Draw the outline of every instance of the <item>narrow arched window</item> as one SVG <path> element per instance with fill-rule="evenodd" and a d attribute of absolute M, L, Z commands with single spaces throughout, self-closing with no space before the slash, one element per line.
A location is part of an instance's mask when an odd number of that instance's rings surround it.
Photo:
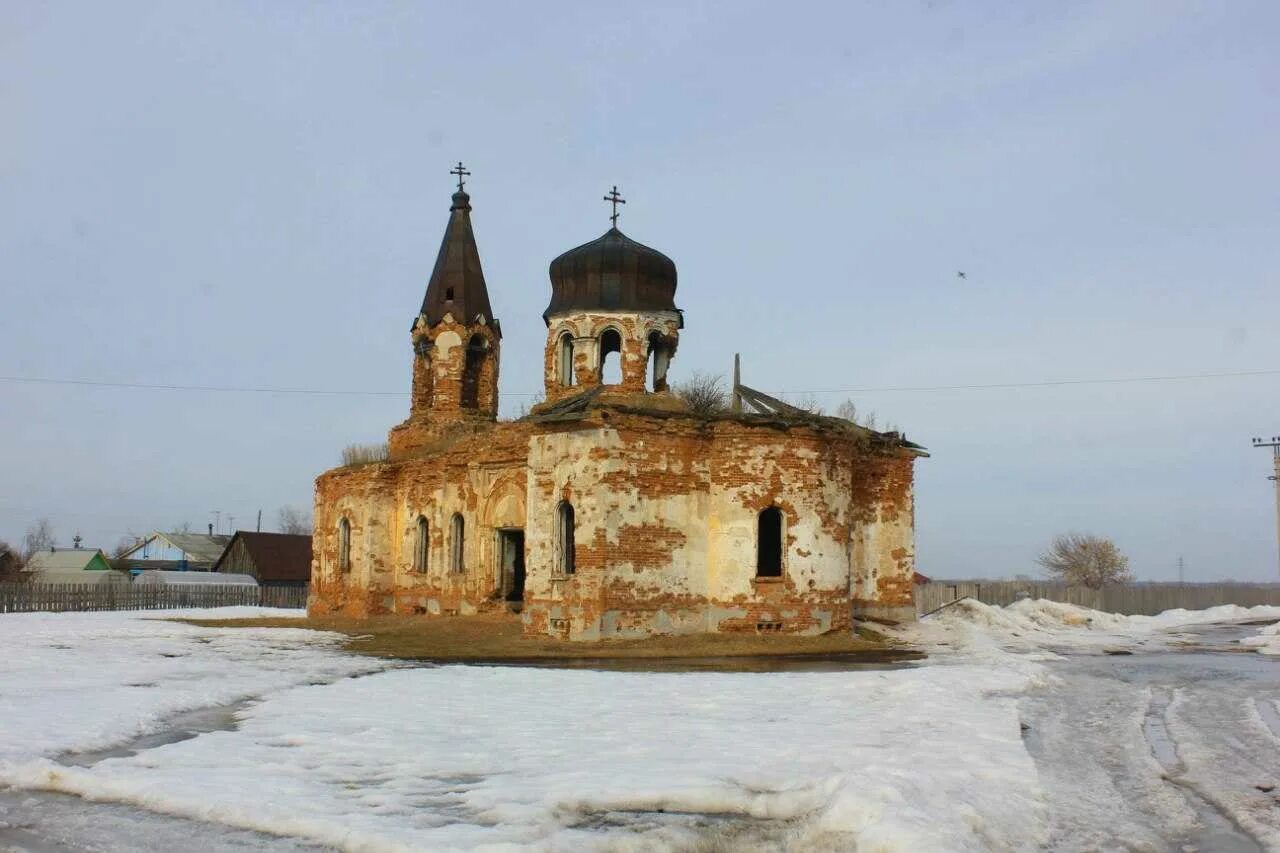
<path fill-rule="evenodd" d="M 340 571 L 349 571 L 351 567 L 350 554 L 350 524 L 348 519 L 344 517 L 340 520 L 338 528 L 338 567 Z"/>
<path fill-rule="evenodd" d="M 557 507 L 556 532 L 556 569 L 558 574 L 569 575 L 576 573 L 575 513 L 571 503 L 562 500 Z"/>
<path fill-rule="evenodd" d="M 757 528 L 757 577 L 780 577 L 782 573 L 782 513 L 777 507 L 769 507 L 759 512 Z"/>
<path fill-rule="evenodd" d="M 622 338 L 617 329 L 609 328 L 604 331 L 599 340 L 600 353 L 599 374 L 601 384 L 617 385 L 622 383 Z M 615 359 L 609 357 L 616 353 Z"/>
<path fill-rule="evenodd" d="M 460 406 L 464 408 L 477 408 L 479 396 L 480 373 L 487 353 L 487 344 L 484 337 L 478 333 L 470 338 L 466 348 L 460 395 Z"/>
<path fill-rule="evenodd" d="M 461 514 L 455 513 L 452 517 L 450 533 L 450 566 L 452 571 L 460 573 L 464 571 L 464 543 L 465 527 L 463 518 Z"/>
<path fill-rule="evenodd" d="M 416 525 L 414 556 L 413 564 L 416 571 L 421 572 L 426 572 L 428 568 L 429 526 L 425 517 L 419 515 Z"/>
<path fill-rule="evenodd" d="M 574 350 L 572 333 L 566 332 L 559 337 L 558 352 L 558 375 L 559 383 L 563 386 L 572 386 L 574 382 L 573 350 Z"/>

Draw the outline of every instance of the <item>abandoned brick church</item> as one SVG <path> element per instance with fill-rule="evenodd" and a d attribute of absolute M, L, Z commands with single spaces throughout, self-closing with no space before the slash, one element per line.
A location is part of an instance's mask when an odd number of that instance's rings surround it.
<path fill-rule="evenodd" d="M 502 608 L 520 612 L 524 633 L 584 640 L 702 632 L 782 632 L 813 634 L 848 628 L 859 614 L 911 620 L 914 553 L 913 463 L 924 451 L 895 433 L 876 432 L 843 419 L 809 414 L 734 382 L 733 405 L 725 411 L 697 414 L 668 389 L 668 375 L 685 321 L 675 302 L 677 271 L 672 259 L 625 236 L 615 227 L 551 261 L 544 368 L 545 400 L 519 420 L 497 420 L 502 329 L 493 311 L 472 227 L 470 198 L 459 179 L 440 250 L 412 330 L 412 388 L 409 418 L 390 430 L 387 460 L 339 467 L 317 478 L 311 614 L 450 616 Z"/>

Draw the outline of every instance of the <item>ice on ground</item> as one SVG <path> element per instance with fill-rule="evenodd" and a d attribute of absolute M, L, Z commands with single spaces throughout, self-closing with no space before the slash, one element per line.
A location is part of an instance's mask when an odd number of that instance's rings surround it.
<path fill-rule="evenodd" d="M 1167 726 L 1178 744 L 1178 754 L 1185 767 L 1183 778 L 1202 796 L 1227 814 L 1268 850 L 1280 850 L 1280 800 L 1275 793 L 1280 787 L 1280 741 L 1258 712 L 1257 697 L 1230 685 L 1219 685 L 1214 690 L 1190 692 L 1186 689 L 1177 690 L 1167 711 Z"/>
<path fill-rule="evenodd" d="M 1055 851 L 1148 850 L 1168 850 L 1168 839 L 1191 837 L 1198 817 L 1178 790 L 1166 781 L 1164 771 L 1143 736 L 1143 725 L 1151 700 L 1151 690 L 1086 671 L 1058 680 L 1050 690 L 1032 692 L 1019 705 L 1027 725 L 1026 743 L 1037 764 L 1040 780 L 1050 794 L 1048 848 Z"/>

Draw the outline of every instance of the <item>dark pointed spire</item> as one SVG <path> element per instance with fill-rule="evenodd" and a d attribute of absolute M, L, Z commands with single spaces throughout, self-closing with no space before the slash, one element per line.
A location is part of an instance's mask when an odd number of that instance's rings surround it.
<path fill-rule="evenodd" d="M 448 312 L 458 323 L 468 324 L 476 322 L 477 317 L 483 317 L 487 323 L 495 324 L 478 251 L 470 219 L 470 196 L 460 189 L 453 194 L 449 219 L 435 265 L 430 278 L 421 310 L 429 326 L 439 323 Z"/>

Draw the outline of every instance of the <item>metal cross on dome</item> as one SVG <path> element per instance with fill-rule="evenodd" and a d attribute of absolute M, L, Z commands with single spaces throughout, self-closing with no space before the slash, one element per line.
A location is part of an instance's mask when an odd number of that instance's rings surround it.
<path fill-rule="evenodd" d="M 627 203 L 620 195 L 617 187 L 615 184 L 610 192 L 602 199 L 612 204 L 612 214 L 610 218 L 614 229 L 616 227 L 619 216 L 617 205 Z"/>
<path fill-rule="evenodd" d="M 450 170 L 450 173 L 457 176 L 458 182 L 458 191 L 460 192 L 464 191 L 464 176 L 471 176 L 470 172 L 465 170 L 461 161 L 459 161 L 456 167 Z"/>

